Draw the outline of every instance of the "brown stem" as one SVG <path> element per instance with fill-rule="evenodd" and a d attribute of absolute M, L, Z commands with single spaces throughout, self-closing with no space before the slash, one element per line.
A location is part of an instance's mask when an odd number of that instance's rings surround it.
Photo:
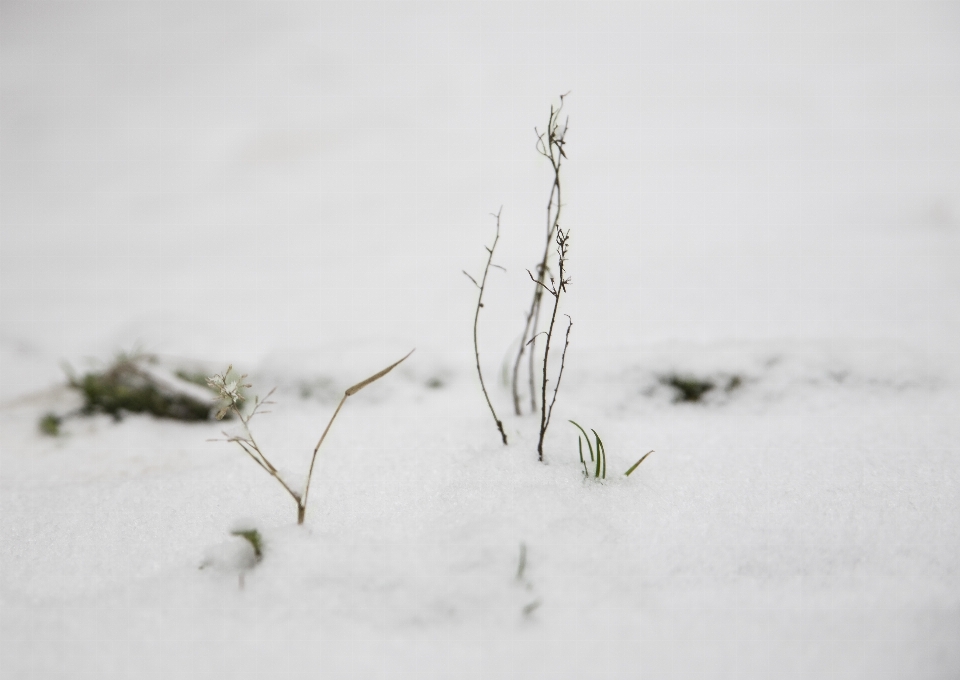
<path fill-rule="evenodd" d="M 538 152 L 550 161 L 554 173 L 554 177 L 546 211 L 547 226 L 544 252 L 538 267 L 538 276 L 530 308 L 526 316 L 525 325 L 518 353 L 513 366 L 512 389 L 515 414 L 521 415 L 519 388 L 519 370 L 526 347 L 536 335 L 543 292 L 541 288 L 547 274 L 550 249 L 559 225 L 560 215 L 562 209 L 560 175 L 561 160 L 566 157 L 563 148 L 567 126 L 560 130 L 558 122 L 566 94 L 560 96 L 560 105 L 556 108 L 551 106 L 546 133 L 538 133 L 537 148 Z M 536 411 L 536 393 L 534 371 L 535 352 L 536 342 L 531 345 L 529 360 L 529 383 L 531 411 Z"/>
<path fill-rule="evenodd" d="M 473 337 L 475 353 L 476 366 L 482 391 L 497 428 L 501 436 L 504 445 L 509 444 L 501 421 L 497 416 L 485 386 L 480 363 L 478 344 L 478 324 L 480 311 L 483 306 L 482 301 L 485 286 L 495 249 L 499 239 L 500 231 L 500 217 L 502 210 L 502 206 L 496 215 L 496 235 L 492 245 L 487 250 L 489 254 L 482 278 L 481 283 L 477 284 L 475 280 L 467 274 L 479 289 L 479 292 L 473 328 Z"/>
<path fill-rule="evenodd" d="M 565 286 L 568 281 L 565 277 L 565 264 L 567 249 L 568 235 L 558 228 L 557 237 L 559 260 L 559 284 L 550 291 L 554 298 L 554 304 L 546 337 L 542 367 L 541 400 L 541 416 L 540 433 L 538 443 L 538 459 L 541 463 L 544 459 L 543 443 L 559 388 L 569 337 L 570 326 L 568 326 L 560 373 L 553 391 L 553 396 L 548 409 L 547 394 L 549 355 L 561 293 L 565 291 Z"/>
<path fill-rule="evenodd" d="M 409 357 L 415 350 L 411 350 L 406 356 L 370 377 L 348 388 L 330 419 L 314 449 L 306 480 L 302 499 L 298 499 L 298 524 L 302 524 L 304 520 L 312 475 L 318 452 L 335 419 L 348 397 L 352 396 L 368 385 L 384 376 Z"/>

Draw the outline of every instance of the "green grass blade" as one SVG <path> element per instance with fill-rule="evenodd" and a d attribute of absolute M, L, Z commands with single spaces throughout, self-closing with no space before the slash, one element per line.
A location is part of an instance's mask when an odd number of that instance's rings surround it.
<path fill-rule="evenodd" d="M 580 461 L 584 469 L 584 473 L 588 478 L 589 474 L 588 469 L 585 462 L 582 451 L 582 445 L 583 441 L 581 437 L 578 436 L 578 445 Z"/>
<path fill-rule="evenodd" d="M 625 476 L 629 476 L 648 456 L 654 452 L 653 449 L 645 454 L 632 466 L 626 471 Z"/>
<path fill-rule="evenodd" d="M 601 467 L 602 463 L 601 461 L 602 453 L 599 442 L 599 438 L 597 435 L 597 452 L 596 463 L 595 478 L 600 478 L 601 474 Z M 591 430 L 594 434 L 596 437 L 596 432 L 593 430 Z"/>
<path fill-rule="evenodd" d="M 587 442 L 590 454 L 590 459 L 592 463 L 594 460 L 594 453 L 592 445 L 590 443 L 589 437 L 584 429 L 577 423 L 575 421 L 569 420 L 569 422 L 578 428 L 582 433 L 584 438 Z"/>
<path fill-rule="evenodd" d="M 596 438 L 598 452 L 598 456 L 602 461 L 602 467 L 601 478 L 605 480 L 606 472 L 606 465 L 605 448 L 602 441 L 597 433 L 594 431 Z"/>

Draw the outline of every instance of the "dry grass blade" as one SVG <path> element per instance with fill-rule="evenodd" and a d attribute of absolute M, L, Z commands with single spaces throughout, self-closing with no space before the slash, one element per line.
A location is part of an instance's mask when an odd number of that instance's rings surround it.
<path fill-rule="evenodd" d="M 359 391 L 368 385 L 385 376 L 410 356 L 415 350 L 410 350 L 412 351 L 398 361 L 384 369 L 376 374 L 349 388 L 345 392 L 345 396 L 351 396 Z"/>
<path fill-rule="evenodd" d="M 632 466 L 625 472 L 625 476 L 629 476 L 640 464 L 644 462 L 647 457 L 655 451 L 651 450 L 645 454 Z"/>

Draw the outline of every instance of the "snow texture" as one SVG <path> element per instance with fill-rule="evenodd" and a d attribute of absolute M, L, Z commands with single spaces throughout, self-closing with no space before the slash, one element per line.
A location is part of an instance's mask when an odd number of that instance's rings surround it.
<path fill-rule="evenodd" d="M 188 3 L 0 3 L 0 675 L 4 678 L 960 678 L 960 62 L 960 6 L 952 3 Z M 294 488 L 301 488 L 314 446 L 344 390 L 415 348 L 408 361 L 346 402 L 319 454 L 304 526 L 286 491 L 221 434 L 237 422 L 178 423 L 144 416 L 69 418 L 58 438 L 39 433 L 39 417 L 77 408 L 59 364 L 79 368 L 134 349 L 159 356 L 158 371 L 236 369 L 276 403 L 250 423 L 259 445 Z M 563 182 L 573 281 L 562 310 L 574 319 L 567 371 L 545 447 L 546 465 L 536 461 L 537 417 L 513 415 L 501 375 L 518 337 L 540 243 L 550 173 L 533 146 L 550 104 L 566 91 L 570 123 Z M 511 442 L 502 446 L 474 375 L 471 329 L 476 291 L 460 271 L 481 268 L 501 204 L 502 235 L 480 320 L 481 355 L 490 392 Z M 606 445 L 608 478 L 584 480 L 571 419 L 600 433 Z M 679 401 L 671 375 L 714 384 L 698 401 Z M 263 559 L 233 531 L 251 529 L 262 535 Z M 628 479 L 621 474 L 650 448 L 656 451 Z"/>

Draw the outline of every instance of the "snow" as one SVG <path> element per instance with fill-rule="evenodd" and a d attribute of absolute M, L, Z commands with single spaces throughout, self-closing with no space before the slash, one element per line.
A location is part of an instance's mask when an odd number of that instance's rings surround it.
<path fill-rule="evenodd" d="M 944 3 L 380 4 L 164 3 L 0 4 L 0 540 L 0 676 L 56 678 L 342 677 L 581 678 L 956 677 L 960 672 L 960 312 L 959 35 L 957 7 Z M 320 452 L 303 527 L 287 492 L 220 433 L 237 423 L 179 423 L 142 416 L 71 418 L 57 439 L 37 432 L 40 415 L 76 408 L 59 363 L 81 368 L 135 348 L 159 356 L 157 371 L 236 368 L 261 396 L 276 385 L 275 404 L 250 423 L 259 444 L 293 488 L 301 488 L 314 446 L 344 390 L 417 347 L 417 352 L 390 374 L 347 400 Z M 574 318 L 568 362 L 541 465 L 536 461 L 536 417 L 514 417 L 500 374 L 519 333 L 550 179 L 532 144 L 551 102 L 569 89 L 570 130 L 564 184 L 573 280 L 563 310 Z M 480 320 L 481 354 L 488 386 L 511 443 L 503 447 L 478 387 L 470 341 L 476 290 L 459 271 L 481 268 L 499 206 L 503 205 L 502 236 Z M 607 451 L 608 479 L 584 480 L 570 418 L 602 435 Z M 675 373 L 717 382 L 701 403 L 678 403 L 661 378 Z M 261 562 L 235 530 L 253 528 L 264 538 Z M 628 479 L 621 474 L 650 448 L 656 450 Z"/>

